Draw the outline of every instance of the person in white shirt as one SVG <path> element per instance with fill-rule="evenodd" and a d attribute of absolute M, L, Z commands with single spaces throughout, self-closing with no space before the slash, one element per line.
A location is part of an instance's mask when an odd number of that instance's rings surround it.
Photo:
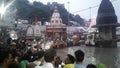
<path fill-rule="evenodd" d="M 40 51 L 36 53 L 35 56 L 36 59 L 33 63 L 38 66 L 42 65 L 44 60 L 44 51 Z"/>
<path fill-rule="evenodd" d="M 56 51 L 53 49 L 49 49 L 45 51 L 44 56 L 45 63 L 41 66 L 37 66 L 34 68 L 54 68 L 54 66 L 56 59 Z"/>

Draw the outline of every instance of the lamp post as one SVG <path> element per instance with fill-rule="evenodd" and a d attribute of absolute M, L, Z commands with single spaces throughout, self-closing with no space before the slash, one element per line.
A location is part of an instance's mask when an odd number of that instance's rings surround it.
<path fill-rule="evenodd" d="M 5 13 L 6 9 L 6 8 L 4 4 L 4 0 L 0 5 L 0 22 L 1 26 L 3 23 L 1 22 L 4 22 L 4 17 L 3 17 Z"/>
<path fill-rule="evenodd" d="M 7 9 L 13 4 L 15 0 L 13 0 L 6 4 L 7 0 L 2 0 L 0 4 L 0 22 L 0 26 L 4 26 L 6 24 L 4 23 L 5 24 L 1 23 L 2 22 L 4 22 L 4 17 L 5 14 Z"/>
<path fill-rule="evenodd" d="M 68 24 L 69 22 L 69 6 L 70 2 L 66 2 L 68 3 Z"/>
<path fill-rule="evenodd" d="M 89 7 L 90 11 L 90 20 L 91 18 L 91 11 L 92 7 Z"/>

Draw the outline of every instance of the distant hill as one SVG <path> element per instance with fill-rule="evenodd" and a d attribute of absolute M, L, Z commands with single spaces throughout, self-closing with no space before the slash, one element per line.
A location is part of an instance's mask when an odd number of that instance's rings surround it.
<path fill-rule="evenodd" d="M 44 4 L 40 2 L 36 2 L 36 1 L 31 4 L 26 0 L 16 0 L 15 4 L 18 11 L 17 12 L 17 19 L 23 19 L 30 20 L 28 21 L 32 24 L 33 21 L 35 21 L 35 16 L 36 16 L 39 18 L 37 19 L 43 22 L 44 21 L 48 21 L 49 22 L 55 6 L 57 6 L 62 19 L 64 24 L 69 25 L 68 20 L 68 13 L 69 13 L 69 18 L 70 21 L 74 21 L 78 22 L 78 24 L 82 25 L 80 26 L 85 26 L 84 19 L 83 19 L 78 15 L 74 15 L 70 13 L 67 11 L 65 7 L 64 8 L 64 4 L 58 4 L 57 2 L 53 2 L 52 4 L 48 2 L 47 5 L 44 5 Z"/>

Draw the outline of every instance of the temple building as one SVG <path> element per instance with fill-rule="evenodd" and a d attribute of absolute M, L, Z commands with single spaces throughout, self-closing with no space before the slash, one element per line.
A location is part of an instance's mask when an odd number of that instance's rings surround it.
<path fill-rule="evenodd" d="M 50 21 L 51 23 L 51 25 L 62 25 L 62 23 L 63 25 L 62 20 L 58 11 L 57 6 L 55 6 L 55 8 Z"/>
<path fill-rule="evenodd" d="M 28 25 L 26 32 L 26 39 L 31 39 L 40 38 L 41 36 L 41 30 L 39 25 L 37 24 L 33 25 Z"/>
<path fill-rule="evenodd" d="M 101 40 L 99 40 L 99 44 L 100 42 L 99 46 L 104 47 L 116 47 L 117 45 L 116 41 L 117 43 L 116 34 L 116 27 L 119 26 L 120 26 L 117 21 L 117 16 L 116 16 L 114 8 L 111 2 L 109 1 L 111 0 L 102 0 L 102 1 L 98 10 L 98 13 L 95 27 L 97 27 L 99 32 L 99 35 Z"/>
<path fill-rule="evenodd" d="M 50 20 L 50 23 L 48 23 L 45 25 L 39 25 L 37 20 L 36 18 L 35 21 L 36 22 L 37 22 L 35 25 L 28 25 L 26 33 L 26 39 L 36 39 L 36 37 L 39 38 L 43 38 L 51 40 L 56 40 L 57 39 L 66 41 L 69 34 L 71 37 L 72 34 L 81 35 L 85 32 L 86 32 L 86 29 L 84 27 L 78 26 L 66 26 L 65 23 L 64 25 L 60 16 L 60 14 L 56 5 L 55 8 Z"/>
<path fill-rule="evenodd" d="M 62 40 L 63 40 L 64 37 L 65 39 L 66 33 L 66 24 L 65 26 L 62 22 L 62 20 L 58 11 L 57 6 L 55 6 L 55 8 L 50 21 L 50 26 L 49 24 L 46 28 L 46 31 L 47 37 L 51 37 L 51 39 L 55 39 L 58 38 Z"/>
<path fill-rule="evenodd" d="M 26 35 L 28 37 L 32 37 L 34 34 L 34 30 L 32 26 L 30 24 L 27 28 Z"/>

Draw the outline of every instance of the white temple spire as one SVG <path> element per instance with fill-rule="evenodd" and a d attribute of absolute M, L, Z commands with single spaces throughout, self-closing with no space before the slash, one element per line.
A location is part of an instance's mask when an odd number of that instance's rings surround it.
<path fill-rule="evenodd" d="M 56 5 L 53 13 L 52 16 L 50 23 L 51 21 L 51 25 L 58 25 L 62 24 L 62 20 L 59 13 L 57 6 Z"/>

